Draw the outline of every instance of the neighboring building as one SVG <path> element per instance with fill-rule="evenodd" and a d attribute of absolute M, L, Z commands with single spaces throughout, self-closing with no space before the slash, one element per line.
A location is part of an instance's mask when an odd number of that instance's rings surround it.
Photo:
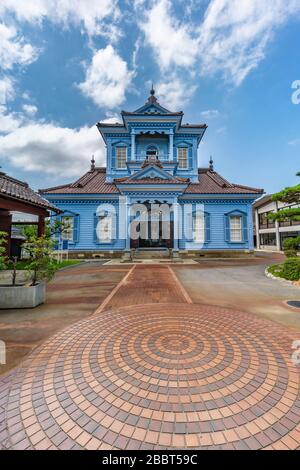
<path fill-rule="evenodd" d="M 12 231 L 12 225 L 21 222 L 21 212 L 24 216 L 25 224 L 28 219 L 25 214 L 29 214 L 35 218 L 31 223 L 38 225 L 38 235 L 43 235 L 45 227 L 45 218 L 49 217 L 50 213 L 57 213 L 61 212 L 57 208 L 31 189 L 27 183 L 18 180 L 0 171 L 0 230 L 8 234 L 7 240 L 6 253 L 7 256 L 14 256 L 16 253 L 16 246 L 25 240 L 16 231 Z M 14 222 L 13 215 L 18 215 Z"/>
<path fill-rule="evenodd" d="M 198 148 L 207 127 L 205 124 L 182 124 L 183 112 L 171 112 L 158 104 L 153 88 L 146 104 L 133 112 L 122 111 L 122 123 L 106 123 L 100 122 L 96 125 L 107 147 L 106 168 L 95 167 L 94 158 L 90 170 L 73 183 L 41 190 L 41 194 L 64 212 L 60 217 L 69 227 L 62 236 L 69 240 L 69 248 L 74 251 L 119 252 L 128 251 L 132 248 L 141 249 L 157 249 L 168 248 L 174 251 L 194 251 L 213 252 L 222 250 L 245 251 L 253 250 L 252 202 L 262 194 L 263 190 L 230 183 L 214 171 L 212 159 L 208 168 L 198 169 Z M 170 209 L 170 235 L 163 235 L 161 211 L 157 212 L 158 233 L 149 233 L 148 237 L 137 240 L 122 230 L 132 218 L 132 209 L 135 204 L 144 204 L 148 211 L 153 203 L 167 205 Z M 203 235 L 201 243 L 183 233 L 187 222 L 192 224 L 194 232 L 200 231 Z M 203 208 L 201 219 L 196 218 L 199 205 Z"/>
<path fill-rule="evenodd" d="M 258 200 L 253 204 L 254 216 L 255 245 L 257 249 L 275 251 L 279 251 L 283 250 L 283 242 L 286 238 L 295 237 L 300 235 L 300 221 L 289 221 L 281 222 L 269 220 L 268 215 L 272 212 L 276 212 L 286 208 L 297 207 L 294 205 L 290 205 L 271 200 L 273 195 L 266 195 Z"/>

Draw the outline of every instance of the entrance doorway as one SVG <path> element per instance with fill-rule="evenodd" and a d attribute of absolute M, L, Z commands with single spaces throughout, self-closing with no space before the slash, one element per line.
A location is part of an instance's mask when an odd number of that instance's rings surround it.
<path fill-rule="evenodd" d="M 170 208 L 169 204 L 162 203 L 155 201 L 154 206 L 149 201 L 143 202 L 143 203 L 147 210 L 141 215 L 141 219 L 136 227 L 136 231 L 139 235 L 137 239 L 131 239 L 131 248 L 152 249 L 168 249 L 173 248 L 174 232 L 173 213 Z M 161 210 L 160 207 L 162 204 L 162 207 L 169 206 L 169 211 Z"/>

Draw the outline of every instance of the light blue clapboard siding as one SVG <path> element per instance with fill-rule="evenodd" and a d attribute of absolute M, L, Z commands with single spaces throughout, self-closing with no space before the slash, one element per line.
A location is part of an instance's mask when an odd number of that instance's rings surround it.
<path fill-rule="evenodd" d="M 204 243 L 203 250 L 253 250 L 253 234 L 252 207 L 250 202 L 218 203 L 206 202 L 203 207 L 209 218 L 210 229 L 209 232 L 209 240 Z M 73 214 L 78 214 L 77 221 L 78 234 L 77 243 L 70 244 L 70 249 L 75 250 L 79 250 L 116 251 L 125 249 L 125 240 L 120 239 L 118 220 L 116 222 L 116 226 L 115 239 L 110 243 L 103 244 L 96 242 L 94 226 L 94 216 L 100 203 L 108 202 L 100 199 L 93 202 L 81 201 L 83 202 L 73 201 L 61 201 L 49 197 L 53 203 L 63 211 L 72 211 Z M 244 213 L 247 217 L 247 231 L 248 235 L 247 240 L 243 243 L 232 243 L 226 241 L 225 232 L 225 215 L 236 211 Z M 179 249 L 193 249 L 190 241 L 183 237 L 179 242 Z M 118 217 L 118 204 L 115 205 L 117 219 Z M 196 207 L 196 202 L 194 202 L 193 211 Z"/>
<path fill-rule="evenodd" d="M 203 249 L 212 250 L 235 250 L 239 249 L 244 250 L 253 249 L 253 233 L 252 210 L 251 203 L 224 203 L 210 203 L 208 202 L 204 204 L 204 209 L 210 216 L 210 241 L 204 243 Z M 240 211 L 245 213 L 247 218 L 247 231 L 248 235 L 247 240 L 243 243 L 233 243 L 225 241 L 225 215 L 233 211 Z M 183 237 L 179 242 L 179 249 L 192 249 L 191 242 Z"/>
<path fill-rule="evenodd" d="M 80 234 L 78 242 L 70 244 L 70 250 L 94 250 L 98 251 L 113 250 L 117 251 L 125 249 L 125 241 L 119 239 L 118 224 L 115 236 L 116 237 L 111 244 L 101 244 L 95 242 L 94 231 L 94 215 L 99 205 L 104 202 L 109 202 L 100 200 L 93 203 L 86 203 L 88 202 L 79 203 L 74 201 L 70 203 L 66 201 L 63 202 L 50 198 L 60 210 L 72 211 L 72 213 L 79 214 L 78 219 L 79 234 Z M 114 206 L 118 214 L 118 206 L 114 205 Z"/>

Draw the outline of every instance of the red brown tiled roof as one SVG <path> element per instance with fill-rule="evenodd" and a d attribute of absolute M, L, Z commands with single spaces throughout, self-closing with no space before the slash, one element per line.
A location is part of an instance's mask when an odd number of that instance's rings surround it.
<path fill-rule="evenodd" d="M 43 194 L 109 194 L 120 193 L 114 183 L 106 183 L 106 168 L 99 168 L 99 167 L 94 170 L 91 170 L 86 173 L 76 181 L 73 183 L 55 187 L 45 189 L 41 189 L 39 192 Z"/>
<path fill-rule="evenodd" d="M 40 195 L 30 188 L 28 184 L 26 183 L 11 177 L 0 171 L 0 195 L 8 199 L 11 199 L 32 205 L 38 207 L 45 209 L 52 210 L 56 212 L 60 212 L 56 207 L 40 196 Z"/>
<path fill-rule="evenodd" d="M 199 183 L 191 183 L 188 187 L 185 192 L 187 194 L 262 194 L 265 190 L 250 187 L 242 185 L 229 183 L 229 182 L 216 172 L 207 168 L 198 170 L 199 176 Z"/>
<path fill-rule="evenodd" d="M 230 183 L 216 172 L 207 168 L 199 169 L 199 183 L 188 183 L 187 179 L 176 177 L 170 179 L 156 178 L 146 178 L 137 180 L 126 177 L 115 179 L 116 183 L 135 184 L 182 184 L 187 183 L 188 185 L 185 194 L 262 194 L 263 190 L 237 184 Z M 45 189 L 39 191 L 43 194 L 118 194 L 119 191 L 115 183 L 108 183 L 106 181 L 106 168 L 95 168 L 95 170 L 88 171 L 83 176 L 73 183 Z"/>

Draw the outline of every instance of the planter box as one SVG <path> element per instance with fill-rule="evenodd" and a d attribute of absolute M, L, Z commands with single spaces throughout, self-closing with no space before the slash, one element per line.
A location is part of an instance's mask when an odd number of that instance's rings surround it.
<path fill-rule="evenodd" d="M 27 287 L 23 286 L 0 286 L 0 309 L 10 309 L 29 308 L 33 308 L 45 302 L 46 294 L 46 287 L 45 283 L 40 283 L 35 286 L 31 286 Z"/>

